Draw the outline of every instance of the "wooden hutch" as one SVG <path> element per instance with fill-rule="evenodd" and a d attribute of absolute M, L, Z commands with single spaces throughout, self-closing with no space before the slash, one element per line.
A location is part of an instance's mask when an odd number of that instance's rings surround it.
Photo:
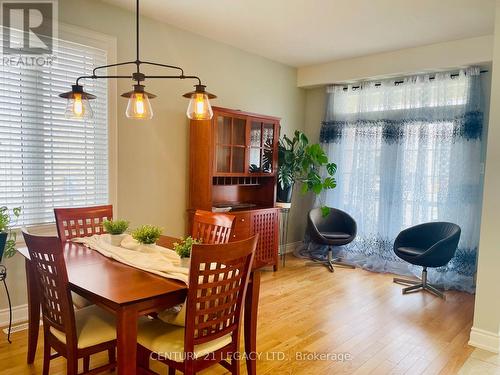
<path fill-rule="evenodd" d="M 236 216 L 230 241 L 242 240 L 256 233 L 260 233 L 255 262 L 260 265 L 272 265 L 275 271 L 278 267 L 279 225 L 278 210 L 275 206 L 276 188 L 277 149 L 279 136 L 280 122 L 279 118 L 217 107 L 213 107 L 214 115 L 212 119 L 204 121 L 194 120 L 190 121 L 189 210 L 189 226 L 195 209 L 211 211 L 215 207 L 221 208 L 232 207 L 229 213 Z"/>

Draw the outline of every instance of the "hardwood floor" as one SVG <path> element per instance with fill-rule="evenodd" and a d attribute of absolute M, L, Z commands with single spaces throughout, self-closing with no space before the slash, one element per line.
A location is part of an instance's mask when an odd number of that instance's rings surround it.
<path fill-rule="evenodd" d="M 258 344 L 260 359 L 257 366 L 258 374 L 456 374 L 474 349 L 467 345 L 472 320 L 474 299 L 473 295 L 457 292 L 447 292 L 447 301 L 442 300 L 426 293 L 419 293 L 403 296 L 399 285 L 392 283 L 392 275 L 372 273 L 358 269 L 352 270 L 338 268 L 333 275 L 324 267 L 304 267 L 304 261 L 289 255 L 285 269 L 275 272 L 263 272 L 259 315 Z M 8 345 L 3 337 L 0 346 L 1 375 L 40 374 L 42 366 L 40 340 L 35 364 L 30 367 L 25 364 L 27 331 L 13 334 L 13 344 Z M 51 362 L 51 374 L 65 374 L 65 359 L 57 359 Z M 215 366 L 201 374 L 224 374 L 228 372 L 221 367 Z M 91 358 L 94 365 L 105 360 L 105 354 Z M 335 360 L 334 355 L 350 357 L 343 361 Z M 162 374 L 166 374 L 166 366 L 155 367 Z M 306 357 L 324 354 L 324 359 Z"/>

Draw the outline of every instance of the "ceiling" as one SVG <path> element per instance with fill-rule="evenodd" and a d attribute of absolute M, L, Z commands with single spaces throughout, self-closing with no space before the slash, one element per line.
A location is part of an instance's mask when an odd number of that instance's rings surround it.
<path fill-rule="evenodd" d="M 393 50 L 489 34 L 493 33 L 495 6 L 495 0 L 210 0 L 141 0 L 141 14 L 195 33 L 292 66 L 301 66 Z M 103 0 L 106 2 L 130 9 L 135 7 L 135 0 Z"/>

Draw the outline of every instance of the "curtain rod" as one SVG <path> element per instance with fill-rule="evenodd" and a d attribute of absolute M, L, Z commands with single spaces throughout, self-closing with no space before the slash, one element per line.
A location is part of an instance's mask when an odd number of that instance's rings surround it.
<path fill-rule="evenodd" d="M 450 73 L 450 78 L 453 78 L 459 76 L 459 73 L 452 73 L 451 75 Z M 403 79 L 398 81 L 395 81 L 394 84 L 397 85 L 404 83 Z M 361 88 L 361 86 L 352 86 L 352 89 L 355 90 Z M 487 70 L 480 70 L 480 72 L 481 74 L 486 73 L 489 71 Z M 375 83 L 375 85 L 373 86 L 377 87 L 381 86 L 381 83 Z M 433 80 L 435 79 L 435 75 L 430 77 L 429 76 L 429 80 Z M 346 91 L 347 91 L 348 87 L 344 87 L 343 90 Z"/>

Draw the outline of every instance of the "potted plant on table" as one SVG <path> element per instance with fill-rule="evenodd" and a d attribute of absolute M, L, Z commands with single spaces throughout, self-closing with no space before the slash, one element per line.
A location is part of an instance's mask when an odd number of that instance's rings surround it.
<path fill-rule="evenodd" d="M 0 262 L 4 254 L 6 258 L 11 257 L 15 255 L 16 250 L 15 246 L 17 238 L 17 234 L 14 230 L 13 232 L 11 223 L 13 218 L 17 221 L 20 215 L 21 211 L 21 207 L 13 208 L 12 211 L 12 217 L 7 206 L 2 206 L 0 209 Z"/>
<path fill-rule="evenodd" d="M 162 229 L 159 227 L 151 225 L 144 225 L 139 227 L 132 232 L 132 237 L 140 243 L 144 245 L 155 245 L 162 233 Z"/>
<path fill-rule="evenodd" d="M 201 240 L 194 239 L 190 236 L 189 236 L 185 238 L 182 238 L 180 243 L 175 242 L 173 245 L 174 245 L 174 250 L 181 258 L 181 265 L 187 267 L 189 264 L 191 252 L 192 248 L 194 244 L 201 244 Z"/>
<path fill-rule="evenodd" d="M 295 183 L 300 183 L 302 193 L 312 192 L 318 196 L 323 190 L 332 189 L 336 187 L 336 182 L 334 177 L 337 167 L 335 163 L 329 162 L 326 153 L 319 144 L 309 144 L 309 140 L 303 132 L 299 131 L 295 131 L 292 140 L 285 135 L 280 139 L 278 147 L 278 176 L 277 201 L 282 207 L 291 208 L 291 202 L 292 194 Z M 323 167 L 326 171 L 326 176 L 322 178 L 320 173 Z M 326 215 L 329 211 L 327 207 L 323 207 L 323 213 Z"/>
<path fill-rule="evenodd" d="M 106 232 L 110 234 L 111 244 L 114 246 L 120 246 L 122 241 L 126 236 L 125 232 L 129 226 L 129 222 L 125 220 L 106 220 L 103 222 L 103 226 Z"/>

